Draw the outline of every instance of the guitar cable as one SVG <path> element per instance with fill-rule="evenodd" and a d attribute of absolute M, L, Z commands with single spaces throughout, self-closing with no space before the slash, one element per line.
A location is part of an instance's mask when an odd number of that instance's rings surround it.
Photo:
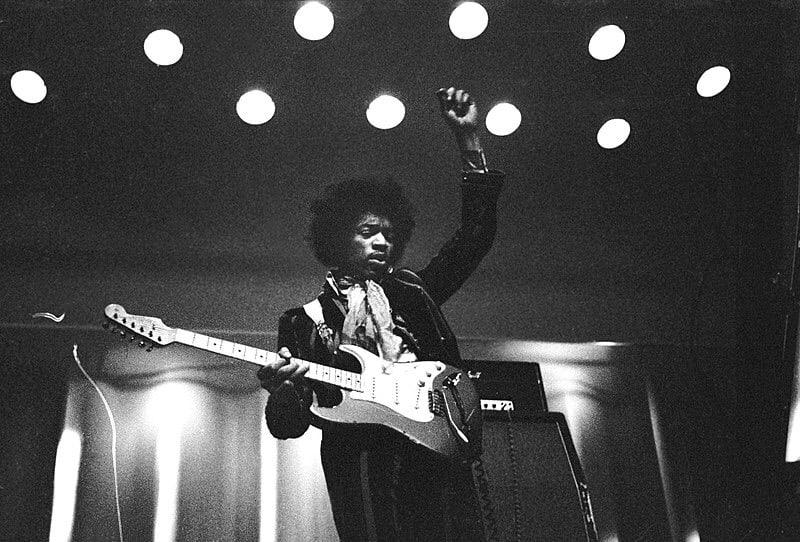
<path fill-rule="evenodd" d="M 115 496 L 115 504 L 119 541 L 124 542 L 121 514 L 117 460 L 117 433 L 116 424 L 110 407 L 104 395 L 99 387 L 83 367 L 78 356 L 78 344 L 73 344 L 73 357 L 79 369 L 94 388 L 99 396 L 105 408 L 108 417 L 110 421 L 112 435 L 111 452 L 113 477 Z"/>

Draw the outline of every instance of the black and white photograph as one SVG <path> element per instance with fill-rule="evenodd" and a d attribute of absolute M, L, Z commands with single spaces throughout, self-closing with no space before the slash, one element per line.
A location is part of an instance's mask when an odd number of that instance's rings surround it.
<path fill-rule="evenodd" d="M 12 542 L 776 542 L 800 541 L 800 3 L 793 0 L 129 0 L 6 0 L 0 3 L 0 540 Z"/>

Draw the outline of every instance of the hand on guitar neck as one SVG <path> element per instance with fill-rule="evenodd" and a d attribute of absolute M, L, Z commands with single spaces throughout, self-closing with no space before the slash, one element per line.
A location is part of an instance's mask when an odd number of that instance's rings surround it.
<path fill-rule="evenodd" d="M 308 365 L 293 359 L 289 349 L 283 346 L 277 353 L 278 357 L 274 362 L 266 363 L 257 373 L 262 386 L 278 404 L 290 404 L 299 402 L 304 405 L 309 405 L 312 400 L 312 393 L 311 388 L 304 377 L 308 370 Z"/>

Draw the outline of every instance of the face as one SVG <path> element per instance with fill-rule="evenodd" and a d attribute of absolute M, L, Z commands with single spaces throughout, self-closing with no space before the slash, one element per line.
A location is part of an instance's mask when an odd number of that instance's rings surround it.
<path fill-rule="evenodd" d="M 345 263 L 342 267 L 343 271 L 349 274 L 366 278 L 379 278 L 384 275 L 393 262 L 394 257 L 395 239 L 394 231 L 391 222 L 385 218 L 369 212 L 360 217 L 347 244 Z"/>

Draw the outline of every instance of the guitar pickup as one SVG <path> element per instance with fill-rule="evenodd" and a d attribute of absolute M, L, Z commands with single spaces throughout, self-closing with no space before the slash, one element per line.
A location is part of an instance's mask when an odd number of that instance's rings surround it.
<path fill-rule="evenodd" d="M 512 400 L 489 400 L 481 399 L 481 409 L 485 411 L 514 411 L 514 405 Z"/>

